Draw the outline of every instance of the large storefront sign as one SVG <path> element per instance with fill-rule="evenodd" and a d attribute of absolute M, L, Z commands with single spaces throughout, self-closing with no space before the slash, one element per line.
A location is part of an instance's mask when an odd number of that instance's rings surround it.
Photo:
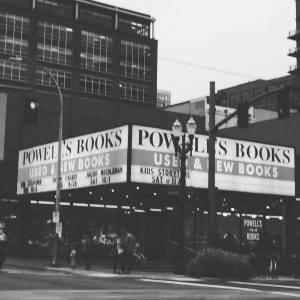
<path fill-rule="evenodd" d="M 124 126 L 118 128 L 77 137 L 64 140 L 62 144 L 61 176 L 62 180 L 62 189 L 70 189 L 114 183 L 127 182 L 127 163 L 128 141 L 128 126 Z M 23 150 L 19 152 L 18 173 L 17 194 L 22 194 L 51 191 L 56 190 L 57 170 L 57 164 L 58 142 L 47 144 L 28 149 Z"/>
<path fill-rule="evenodd" d="M 122 183 L 127 181 L 127 163 L 128 147 L 131 147 L 131 182 L 167 185 L 178 185 L 180 176 L 180 159 L 175 156 L 171 135 L 171 131 L 142 126 L 132 125 L 132 139 L 129 146 L 129 126 L 126 126 L 64 140 L 62 146 L 62 160 L 61 165 L 62 189 L 73 189 L 115 183 Z M 290 196 L 295 196 L 295 159 L 294 148 L 225 138 L 217 138 L 216 147 L 215 179 L 216 187 L 222 190 Z M 19 151 L 17 194 L 22 194 L 51 191 L 56 190 L 57 168 L 57 142 Z M 208 137 L 204 135 L 195 135 L 192 156 L 188 156 L 186 170 L 186 186 L 198 188 L 208 188 Z"/>
<path fill-rule="evenodd" d="M 216 145 L 215 179 L 216 185 L 220 190 L 239 191 L 253 193 L 272 194 L 290 196 L 295 196 L 295 157 L 294 148 L 246 141 L 223 138 L 217 138 Z M 131 181 L 153 184 L 174 185 L 178 185 L 180 174 L 180 159 L 175 157 L 174 148 L 171 137 L 171 131 L 141 126 L 132 126 L 132 150 Z M 188 156 L 187 165 L 186 186 L 201 188 L 208 188 L 208 137 L 205 135 L 195 135 L 193 150 L 193 156 Z"/>

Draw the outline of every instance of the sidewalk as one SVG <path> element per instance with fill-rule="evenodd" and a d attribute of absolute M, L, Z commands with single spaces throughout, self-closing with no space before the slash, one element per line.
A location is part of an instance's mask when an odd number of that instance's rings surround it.
<path fill-rule="evenodd" d="M 10 257 L 4 262 L 2 269 L 13 268 L 33 270 L 48 271 L 70 273 L 79 275 L 83 276 L 96 277 L 103 277 L 107 278 L 114 277 L 129 277 L 140 278 L 159 279 L 164 280 L 197 281 L 201 280 L 184 275 L 176 275 L 170 272 L 160 272 L 136 268 L 132 270 L 131 274 L 113 274 L 113 270 L 112 265 L 110 267 L 110 262 L 98 261 L 93 261 L 91 270 L 85 270 L 84 267 L 85 267 L 84 263 L 80 261 L 75 269 L 71 269 L 65 261 L 60 261 L 61 266 L 56 268 L 50 266 L 51 261 L 48 259 L 44 259 L 28 258 L 24 259 L 20 258 Z"/>
<path fill-rule="evenodd" d="M 195 278 L 184 275 L 178 275 L 171 272 L 153 271 L 151 270 L 135 268 L 130 274 L 113 274 L 112 267 L 109 262 L 101 261 L 95 261 L 92 264 L 92 270 L 85 270 L 83 262 L 79 261 L 76 269 L 71 269 L 65 261 L 60 261 L 61 267 L 56 268 L 50 267 L 51 260 L 47 259 L 27 258 L 26 259 L 10 257 L 3 263 L 3 269 L 10 268 L 26 269 L 31 270 L 49 271 L 76 274 L 81 276 L 111 278 L 116 277 L 143 278 L 161 280 L 189 281 L 189 282 L 212 281 L 216 282 L 225 280 L 221 278 Z M 271 284 L 295 284 L 300 285 L 300 278 L 296 279 L 291 276 L 278 276 L 278 279 L 273 279 L 263 276 L 258 276 L 247 281 L 249 282 Z"/>

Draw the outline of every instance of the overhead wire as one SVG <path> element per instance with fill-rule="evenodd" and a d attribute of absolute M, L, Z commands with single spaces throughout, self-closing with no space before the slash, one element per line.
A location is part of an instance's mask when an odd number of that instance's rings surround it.
<path fill-rule="evenodd" d="M 217 68 L 208 66 L 201 65 L 193 63 L 186 62 L 169 58 L 163 57 L 158 57 L 158 59 L 162 60 L 179 64 L 204 69 L 212 71 L 224 73 L 232 75 L 246 78 L 250 79 L 259 80 L 262 79 L 255 76 L 249 75 L 248 75 L 231 71 Z"/>

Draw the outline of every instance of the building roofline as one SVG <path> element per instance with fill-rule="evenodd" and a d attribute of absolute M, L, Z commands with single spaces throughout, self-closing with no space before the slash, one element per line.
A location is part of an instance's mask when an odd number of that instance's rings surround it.
<path fill-rule="evenodd" d="M 267 80 L 262 79 L 258 79 L 256 80 L 250 81 L 239 84 L 225 88 L 219 90 L 217 91 L 222 91 L 229 90 L 235 88 L 241 87 L 245 85 L 256 83 L 261 82 L 267 82 Z"/>
<path fill-rule="evenodd" d="M 293 76 L 291 75 L 286 75 L 282 76 L 270 79 L 259 79 L 251 81 L 250 81 L 236 85 L 229 87 L 218 90 L 220 91 L 224 91 L 229 90 L 235 88 L 239 88 L 244 86 L 247 85 L 261 82 L 262 83 L 270 83 L 275 81 L 275 82 L 285 78 L 287 79 Z"/>
<path fill-rule="evenodd" d="M 201 97 L 197 97 L 189 100 L 185 100 L 185 101 L 174 104 L 164 107 L 165 108 L 167 108 L 179 106 L 184 104 L 188 104 L 195 103 L 200 101 L 204 101 L 206 100 L 208 96 L 199 96 Z"/>
<path fill-rule="evenodd" d="M 116 12 L 127 14 L 132 16 L 145 19 L 151 22 L 155 22 L 156 20 L 156 19 L 147 14 L 142 13 L 125 9 L 126 8 L 122 8 L 115 6 L 114 6 L 91 0 L 74 0 L 78 3 L 81 3 L 97 7 L 106 9 L 111 11 Z"/>

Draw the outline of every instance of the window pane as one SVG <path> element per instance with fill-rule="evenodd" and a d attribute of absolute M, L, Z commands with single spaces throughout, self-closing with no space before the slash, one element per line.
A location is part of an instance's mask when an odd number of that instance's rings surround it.
<path fill-rule="evenodd" d="M 151 77 L 150 70 L 150 46 L 125 40 L 121 40 L 121 48 L 120 67 L 121 75 L 128 77 L 135 78 L 143 80 L 150 80 L 150 75 Z"/>
<path fill-rule="evenodd" d="M 113 73 L 113 40 L 111 37 L 85 31 L 81 31 L 81 48 L 80 63 L 81 67 L 87 69 L 100 72 L 109 73 Z"/>
<path fill-rule="evenodd" d="M 29 25 L 29 19 L 24 17 L 8 13 L 0 12 L 0 52 L 10 55 L 20 56 L 24 56 L 28 55 L 28 47 Z"/>
<path fill-rule="evenodd" d="M 47 22 L 38 22 L 38 37 L 37 52 L 38 58 L 43 59 L 41 60 L 49 61 L 60 64 L 71 65 L 72 63 L 72 43 L 73 31 L 71 28 Z"/>

